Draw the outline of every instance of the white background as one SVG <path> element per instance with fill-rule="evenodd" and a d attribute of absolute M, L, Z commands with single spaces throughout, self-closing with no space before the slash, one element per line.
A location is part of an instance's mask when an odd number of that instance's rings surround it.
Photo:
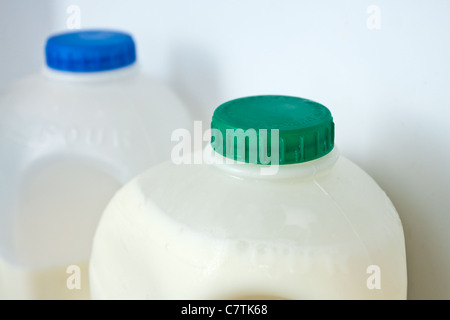
<path fill-rule="evenodd" d="M 408 259 L 409 299 L 450 299 L 450 37 L 450 0 L 415 1 L 385 0 L 322 0 L 318 1 L 282 0 L 167 0 L 163 1 L 63 0 L 0 0 L 0 90 L 25 74 L 38 71 L 43 61 L 43 47 L 48 34 L 65 30 L 75 16 L 66 10 L 71 4 L 80 7 L 81 28 L 104 27 L 127 30 L 133 34 L 138 46 L 138 59 L 146 72 L 168 83 L 187 104 L 195 117 L 208 123 L 214 108 L 226 100 L 253 94 L 286 94 L 304 97 L 323 103 L 332 111 L 336 125 L 336 142 L 342 152 L 372 175 L 393 201 L 401 217 L 405 232 Z"/>

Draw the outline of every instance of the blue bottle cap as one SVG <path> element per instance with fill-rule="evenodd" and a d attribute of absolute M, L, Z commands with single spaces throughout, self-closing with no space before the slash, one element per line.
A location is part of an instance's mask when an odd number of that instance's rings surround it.
<path fill-rule="evenodd" d="M 47 41 L 45 49 L 47 66 L 53 69 L 71 72 L 94 72 L 110 70 L 124 67 L 133 64 L 136 60 L 135 44 L 133 38 L 129 34 L 121 32 L 104 30 L 82 30 L 84 31 L 68 32 L 51 36 Z"/>

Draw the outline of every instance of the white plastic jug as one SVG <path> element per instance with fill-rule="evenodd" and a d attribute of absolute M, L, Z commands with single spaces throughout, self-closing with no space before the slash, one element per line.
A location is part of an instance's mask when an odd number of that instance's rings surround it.
<path fill-rule="evenodd" d="M 115 195 L 103 214 L 95 236 L 90 265 L 91 294 L 94 299 L 405 299 L 407 286 L 405 248 L 403 230 L 398 214 L 386 195 L 368 174 L 340 154 L 334 146 L 334 124 L 330 111 L 322 105 L 305 99 L 285 96 L 256 96 L 233 100 L 217 107 L 212 120 L 212 143 L 204 151 L 201 164 L 176 164 L 180 159 L 174 159 L 151 168 L 130 182 Z M 200 158 L 197 153 L 189 160 Z"/>
<path fill-rule="evenodd" d="M 49 38 L 46 45 L 46 64 L 41 74 L 31 75 L 12 85 L 0 98 L 0 299 L 64 299 L 89 298 L 88 263 L 93 235 L 99 218 L 110 198 L 128 180 L 153 164 L 170 158 L 171 145 L 170 137 L 173 130 L 191 125 L 192 121 L 182 103 L 167 86 L 141 73 L 136 62 L 135 44 L 132 37 L 127 33 L 105 30 L 87 30 L 58 34 Z"/>

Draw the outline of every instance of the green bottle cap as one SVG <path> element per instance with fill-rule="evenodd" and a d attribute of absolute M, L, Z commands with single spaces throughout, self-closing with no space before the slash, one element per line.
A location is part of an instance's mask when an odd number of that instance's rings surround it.
<path fill-rule="evenodd" d="M 271 95 L 265 95 L 240 98 L 229 101 L 217 107 L 213 115 L 211 124 L 212 134 L 211 142 L 212 148 L 222 156 L 243 162 L 259 164 L 266 164 L 273 163 L 275 159 L 278 164 L 290 164 L 306 162 L 319 158 L 329 153 L 334 148 L 334 125 L 332 115 L 328 108 L 316 102 L 298 97 Z"/>

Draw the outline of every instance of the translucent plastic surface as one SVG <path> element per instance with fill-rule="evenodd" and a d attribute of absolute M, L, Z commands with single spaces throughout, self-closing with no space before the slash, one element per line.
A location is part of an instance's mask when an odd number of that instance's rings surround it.
<path fill-rule="evenodd" d="M 166 162 L 150 169 L 120 190 L 111 201 L 103 215 L 96 233 L 90 265 L 92 297 L 102 299 L 231 299 L 265 297 L 283 299 L 406 299 L 407 286 L 405 248 L 402 226 L 397 213 L 387 196 L 369 176 L 335 149 L 329 155 L 306 163 L 280 166 L 277 175 L 260 175 L 258 165 L 246 164 L 176 165 Z"/>
<path fill-rule="evenodd" d="M 89 298 L 87 265 L 93 236 L 99 218 L 107 203 L 120 186 L 149 166 L 170 158 L 170 135 L 173 130 L 181 127 L 187 129 L 192 122 L 182 104 L 167 87 L 139 73 L 136 65 L 112 71 L 84 74 L 75 74 L 44 69 L 43 74 L 30 76 L 13 85 L 0 98 L 0 298 Z M 75 265 L 81 268 L 81 288 L 68 288 L 65 281 L 72 275 L 66 272 L 67 266 Z"/>

